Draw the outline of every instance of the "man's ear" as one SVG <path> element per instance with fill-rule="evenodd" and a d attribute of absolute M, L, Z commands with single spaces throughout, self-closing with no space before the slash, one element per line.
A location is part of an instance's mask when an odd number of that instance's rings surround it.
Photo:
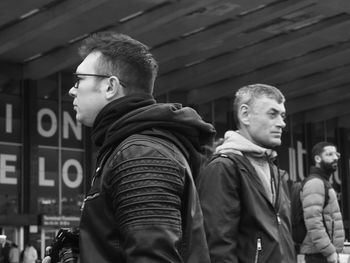
<path fill-rule="evenodd" d="M 106 89 L 106 99 L 109 100 L 114 98 L 118 98 L 124 96 L 124 91 L 122 86 L 120 85 L 119 80 L 117 77 L 113 76 L 108 79 L 108 85 Z"/>
<path fill-rule="evenodd" d="M 316 164 L 321 162 L 321 157 L 319 155 L 315 155 L 314 158 L 314 160 Z"/>
<path fill-rule="evenodd" d="M 250 123 L 250 109 L 249 105 L 245 104 L 243 104 L 239 107 L 238 111 L 238 115 L 239 121 L 245 125 L 249 125 Z"/>

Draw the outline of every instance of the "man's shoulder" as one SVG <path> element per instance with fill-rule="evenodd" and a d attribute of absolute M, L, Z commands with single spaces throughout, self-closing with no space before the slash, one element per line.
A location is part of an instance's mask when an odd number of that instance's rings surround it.
<path fill-rule="evenodd" d="M 305 177 L 302 183 L 304 187 L 306 185 L 321 186 L 328 186 L 328 184 L 326 180 L 319 175 L 314 173 L 310 173 L 306 178 Z"/>
<path fill-rule="evenodd" d="M 211 156 L 212 157 L 208 159 L 207 163 L 207 167 L 220 168 L 228 170 L 230 173 L 234 173 L 238 171 L 245 173 L 244 172 L 244 171 L 248 172 L 252 172 L 252 166 L 248 158 L 241 154 L 241 153 L 230 152 L 228 153 L 216 153 Z"/>
<path fill-rule="evenodd" d="M 303 187 L 310 186 L 308 185 L 317 186 L 322 186 L 322 188 L 324 184 L 324 180 L 321 178 L 317 176 L 308 175 L 302 182 Z"/>
<path fill-rule="evenodd" d="M 328 188 L 329 188 L 324 179 L 321 178 L 317 176 L 310 176 L 310 175 L 304 179 L 302 183 L 302 194 L 301 196 L 305 197 L 310 195 L 314 196 L 315 194 L 318 195 L 323 195 L 328 193 L 327 187 Z"/>
<path fill-rule="evenodd" d="M 220 153 L 215 153 L 209 158 L 208 163 L 221 163 L 226 164 L 237 165 L 238 163 L 243 161 L 244 159 L 243 155 L 240 152 L 236 151 L 238 152 Z"/>
<path fill-rule="evenodd" d="M 153 149 L 165 148 L 169 150 L 174 150 L 175 148 L 175 144 L 169 140 L 155 136 L 142 134 L 141 133 L 139 134 L 135 134 L 131 135 L 122 141 L 117 148 L 121 151 L 126 149 L 129 147 L 146 147 L 155 148 Z"/>
<path fill-rule="evenodd" d="M 109 158 L 114 160 L 114 164 L 118 160 L 125 160 L 136 159 L 146 157 L 160 157 L 162 156 L 173 160 L 177 162 L 181 159 L 179 156 L 185 156 L 176 145 L 172 141 L 165 138 L 160 138 L 156 136 L 147 135 L 143 134 L 133 134 L 128 137 L 121 142 L 117 147 L 113 149 Z"/>

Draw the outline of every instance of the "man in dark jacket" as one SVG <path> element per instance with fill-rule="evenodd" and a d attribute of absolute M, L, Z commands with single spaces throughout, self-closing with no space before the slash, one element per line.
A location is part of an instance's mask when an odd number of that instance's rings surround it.
<path fill-rule="evenodd" d="M 223 144 L 216 148 L 216 153 L 201 174 L 198 181 L 198 190 L 202 206 L 208 244 L 212 263 L 251 263 L 255 262 L 264 263 L 295 263 L 294 247 L 291 235 L 290 208 L 290 202 L 285 190 L 283 177 L 284 173 L 273 164 L 276 154 L 272 149 L 281 144 L 282 129 L 286 126 L 284 120 L 285 116 L 284 97 L 277 88 L 262 84 L 254 84 L 238 89 L 234 103 L 234 112 L 238 131 L 230 131 L 226 132 Z"/>
<path fill-rule="evenodd" d="M 80 225 L 80 263 L 124 262 L 141 263 L 153 262 L 170 263 L 180 262 L 206 263 L 210 261 L 206 242 L 202 215 L 198 197 L 193 178 L 198 172 L 207 143 L 212 142 L 215 132 L 213 126 L 204 122 L 192 108 L 170 103 L 158 104 L 152 96 L 153 88 L 157 72 L 157 63 L 145 45 L 125 35 L 109 32 L 102 32 L 93 35 L 85 40 L 80 50 L 83 60 L 76 70 L 76 82 L 69 92 L 74 99 L 73 103 L 77 120 L 87 126 L 92 127 L 92 139 L 99 148 L 97 159 L 97 166 L 90 190 L 84 201 Z"/>

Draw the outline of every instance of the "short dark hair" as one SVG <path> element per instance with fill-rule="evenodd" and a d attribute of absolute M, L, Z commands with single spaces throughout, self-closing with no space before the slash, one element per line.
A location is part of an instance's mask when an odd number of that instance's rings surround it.
<path fill-rule="evenodd" d="M 140 92 L 149 94 L 153 94 L 153 89 L 158 70 L 158 65 L 156 61 L 146 45 L 126 35 L 110 31 L 104 31 L 95 33 L 84 39 L 79 49 L 79 54 L 83 59 L 93 52 L 101 52 L 102 55 L 99 62 L 99 67 L 102 72 L 98 72 L 98 74 L 114 75 L 118 77 L 126 86 L 125 90 L 126 94 Z"/>
<path fill-rule="evenodd" d="M 239 128 L 240 126 L 238 116 L 238 111 L 241 105 L 244 104 L 251 105 L 254 101 L 256 99 L 264 96 L 269 98 L 274 99 L 279 103 L 283 103 L 285 102 L 285 98 L 283 94 L 282 94 L 280 90 L 273 86 L 265 84 L 253 84 L 245 86 L 244 86 L 239 89 L 236 93 L 235 95 L 235 99 L 233 105 L 234 120 L 237 127 Z"/>
<path fill-rule="evenodd" d="M 319 142 L 314 145 L 311 152 L 312 157 L 311 155 L 313 162 L 316 155 L 320 156 L 324 150 L 324 148 L 328 146 L 332 146 L 336 147 L 333 143 L 325 141 L 321 141 L 323 142 Z"/>

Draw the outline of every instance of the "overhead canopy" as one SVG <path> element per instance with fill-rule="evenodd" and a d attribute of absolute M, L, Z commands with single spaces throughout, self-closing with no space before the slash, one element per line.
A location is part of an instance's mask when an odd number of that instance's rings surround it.
<path fill-rule="evenodd" d="M 345 116 L 350 113 L 349 101 L 350 95 L 349 83 L 350 79 L 350 0 L 344 0 L 157 0 L 58 0 L 54 1 L 42 0 L 21 1 L 11 0 L 1 0 L 0 8 L 0 84 L 4 82 L 11 76 L 19 76 L 30 79 L 40 79 L 59 71 L 72 71 L 79 61 L 77 51 L 80 41 L 92 32 L 103 30 L 113 30 L 130 35 L 151 47 L 153 53 L 160 64 L 160 71 L 155 90 L 156 96 L 180 94 L 186 103 L 199 105 L 219 99 L 232 98 L 236 90 L 243 85 L 257 82 L 275 85 L 281 89 L 286 96 L 288 113 L 303 113 L 305 120 L 311 120 Z"/>

